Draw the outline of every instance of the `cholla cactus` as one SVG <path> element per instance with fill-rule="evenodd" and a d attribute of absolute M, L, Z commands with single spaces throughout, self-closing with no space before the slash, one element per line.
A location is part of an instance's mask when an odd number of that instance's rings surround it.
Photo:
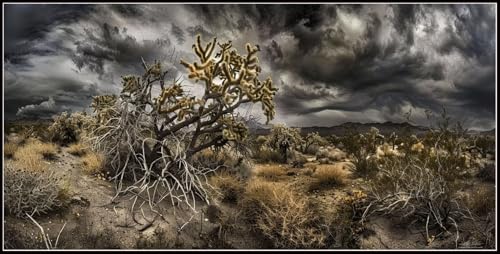
<path fill-rule="evenodd" d="M 115 104 L 117 101 L 117 96 L 113 95 L 103 95 L 99 96 L 95 96 L 93 99 L 91 106 L 94 110 L 94 113 L 96 113 L 97 121 L 100 125 L 104 123 L 111 117 L 113 112 L 112 108 Z M 126 84 L 123 85 L 125 86 L 124 91 L 127 87 Z M 127 76 L 122 79 L 127 80 Z"/>
<path fill-rule="evenodd" d="M 267 146 L 273 149 L 278 150 L 282 141 L 286 140 L 290 143 L 290 147 L 294 148 L 298 148 L 304 141 L 300 133 L 300 128 L 293 128 L 287 127 L 282 124 L 277 124 L 272 127 L 271 132 L 267 141 Z"/>
<path fill-rule="evenodd" d="M 240 55 L 232 46 L 231 42 L 220 44 L 215 38 L 205 46 L 198 35 L 193 49 L 198 60 L 192 63 L 181 60 L 181 64 L 187 68 L 189 78 L 203 84 L 204 92 L 198 97 L 189 95 L 177 80 L 169 84 L 165 82 L 166 73 L 161 63 L 156 61 L 151 66 L 142 61 L 145 72 L 142 76 L 123 76 L 121 96 L 101 96 L 94 99 L 93 106 L 97 114 L 100 125 L 94 132 L 97 136 L 94 140 L 95 148 L 104 152 L 110 157 L 110 165 L 116 169 L 118 186 L 122 186 L 123 175 L 135 176 L 144 175 L 137 183 L 144 190 L 152 186 L 163 185 L 170 190 L 169 194 L 174 201 L 186 200 L 197 195 L 203 199 L 208 200 L 203 181 L 211 169 L 202 169 L 193 166 L 193 155 L 207 148 L 221 147 L 227 144 L 233 144 L 243 141 L 249 133 L 244 122 L 234 112 L 245 103 L 261 103 L 263 111 L 269 121 L 273 119 L 275 113 L 273 99 L 277 90 L 273 85 L 270 77 L 261 82 L 258 77 L 261 71 L 257 55 L 259 48 L 246 44 L 246 55 Z M 182 197 L 172 195 L 172 190 L 180 190 Z M 194 202 L 187 205 L 194 206 Z"/>
<path fill-rule="evenodd" d="M 54 210 L 63 204 L 61 197 L 62 190 L 60 186 L 60 179 L 55 177 L 53 172 L 39 171 L 33 171 L 13 168 L 10 164 L 6 164 L 4 169 L 5 177 L 5 197 L 4 204 L 6 213 L 22 218 L 27 214 L 32 216 L 35 215 L 46 214 L 49 212 Z"/>
<path fill-rule="evenodd" d="M 48 129 L 49 136 L 51 141 L 58 143 L 62 145 L 66 145 L 78 141 L 84 135 L 86 134 L 90 127 L 93 123 L 93 118 L 85 113 L 77 112 L 71 114 L 64 112 L 54 118 L 54 122 Z"/>
<path fill-rule="evenodd" d="M 302 153 L 307 153 L 307 152 L 312 145 L 323 146 L 327 144 L 328 142 L 327 140 L 320 136 L 318 132 L 311 132 L 313 133 L 308 133 L 304 139 L 301 145 L 301 149 Z"/>

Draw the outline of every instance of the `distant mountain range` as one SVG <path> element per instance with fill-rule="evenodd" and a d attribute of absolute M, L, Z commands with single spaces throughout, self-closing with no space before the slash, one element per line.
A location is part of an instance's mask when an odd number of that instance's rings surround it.
<path fill-rule="evenodd" d="M 427 132 L 430 128 L 411 124 L 406 122 L 398 123 L 391 122 L 377 123 L 363 123 L 347 122 L 336 126 L 324 127 L 317 126 L 307 127 L 301 127 L 301 133 L 305 134 L 313 132 L 318 132 L 322 136 L 326 136 L 335 135 L 339 136 L 344 135 L 350 132 L 364 133 L 369 131 L 372 126 L 378 129 L 382 135 L 389 135 L 393 132 L 400 135 L 408 131 L 413 134 L 419 136 Z M 254 123 L 249 126 L 251 132 L 258 135 L 265 135 L 270 134 L 271 126 L 268 126 Z M 487 131 L 470 131 L 469 134 L 495 135 L 495 129 Z"/>
<path fill-rule="evenodd" d="M 306 127 L 301 127 L 301 133 L 305 134 L 313 132 L 317 132 L 322 136 L 326 136 L 335 135 L 340 136 L 350 132 L 364 133 L 369 131 L 372 126 L 378 129 L 382 135 L 389 135 L 393 132 L 399 135 L 407 131 L 418 136 L 423 134 L 429 130 L 428 127 L 413 125 L 407 122 L 397 123 L 388 121 L 383 123 L 365 123 L 347 122 L 339 125 L 327 127 L 318 126 Z M 272 126 L 263 124 L 253 120 L 245 121 L 251 133 L 259 135 L 265 135 L 269 134 Z M 46 125 L 51 124 L 52 120 L 37 120 L 33 121 L 19 120 L 14 121 L 5 122 L 6 128 L 15 125 Z M 487 131 L 469 130 L 469 135 L 480 135 L 495 136 L 495 128 Z"/>

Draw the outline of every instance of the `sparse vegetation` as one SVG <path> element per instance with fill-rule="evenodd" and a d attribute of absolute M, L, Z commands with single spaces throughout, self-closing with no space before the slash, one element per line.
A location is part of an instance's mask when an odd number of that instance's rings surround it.
<path fill-rule="evenodd" d="M 82 162 L 83 170 L 86 174 L 91 175 L 95 175 L 101 172 L 105 169 L 106 164 L 104 155 L 101 154 L 96 152 L 89 152 L 82 157 Z"/>
<path fill-rule="evenodd" d="M 248 220 L 255 222 L 256 228 L 269 239 L 271 240 L 275 248 L 318 248 L 323 247 L 325 236 L 322 231 L 315 226 L 320 219 L 307 198 L 295 192 L 291 189 L 286 184 L 266 182 L 255 180 L 247 185 L 243 198 L 239 204 Z"/>
<path fill-rule="evenodd" d="M 257 176 L 262 177 L 266 179 L 272 180 L 276 180 L 281 176 L 285 175 L 286 173 L 285 168 L 284 170 L 283 165 L 273 164 L 269 165 L 260 167 L 256 174 Z"/>
<path fill-rule="evenodd" d="M 8 164 L 4 167 L 5 184 L 4 195 L 5 195 L 4 204 L 6 213 L 21 218 L 25 218 L 26 214 L 32 215 L 37 215 L 46 214 L 62 206 L 63 202 L 60 198 L 60 179 L 54 177 L 54 174 L 46 171 L 37 171 L 14 168 L 12 165 Z"/>
<path fill-rule="evenodd" d="M 214 196 L 219 196 L 221 201 L 231 203 L 236 203 L 239 199 L 244 190 L 243 182 L 239 179 L 233 174 L 225 173 L 218 173 L 210 178 L 209 183 L 213 186 L 216 193 Z"/>
<path fill-rule="evenodd" d="M 4 154 L 5 158 L 9 158 L 9 159 L 13 157 L 19 146 L 15 143 L 9 142 L 4 144 Z"/>
<path fill-rule="evenodd" d="M 339 164 L 335 165 L 324 165 L 317 167 L 315 171 L 312 175 L 316 180 L 311 188 L 315 189 L 323 187 L 337 186 L 341 186 L 345 184 L 346 178 L 347 176 Z"/>
<path fill-rule="evenodd" d="M 67 150 L 68 152 L 69 153 L 76 156 L 82 156 L 86 154 L 88 150 L 88 147 L 85 145 L 81 143 L 76 143 L 69 145 L 69 146 Z"/>

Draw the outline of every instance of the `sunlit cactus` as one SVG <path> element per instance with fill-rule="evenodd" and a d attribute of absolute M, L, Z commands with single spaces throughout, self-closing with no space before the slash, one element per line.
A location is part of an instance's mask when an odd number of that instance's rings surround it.
<path fill-rule="evenodd" d="M 193 50 L 198 59 L 191 64 L 182 59 L 180 63 L 187 68 L 189 79 L 202 84 L 203 91 L 201 96 L 193 96 L 176 80 L 165 82 L 167 72 L 160 62 L 156 61 L 151 65 L 142 60 L 145 73 L 140 76 L 128 75 L 122 77 L 122 90 L 119 96 L 98 96 L 94 98 L 92 105 L 96 114 L 99 125 L 93 132 L 96 136 L 93 140 L 94 148 L 107 154 L 111 166 L 116 170 L 119 193 L 123 185 L 122 177 L 118 179 L 118 175 L 145 176 L 136 183 L 146 187 L 161 185 L 170 190 L 166 196 L 153 198 L 153 200 L 162 199 L 169 195 L 172 200 L 184 200 L 190 207 L 194 208 L 193 194 L 208 201 L 204 180 L 205 174 L 216 170 L 193 167 L 193 156 L 204 149 L 221 147 L 227 144 L 241 144 L 249 134 L 244 120 L 236 114 L 237 109 L 244 104 L 260 103 L 267 122 L 274 118 L 275 110 L 273 99 L 277 90 L 269 77 L 262 82 L 258 77 L 261 71 L 257 55 L 259 48 L 246 44 L 246 54 L 240 55 L 232 46 L 231 41 L 220 44 L 215 37 L 206 46 L 198 35 Z M 177 197 L 172 193 L 174 189 L 182 195 Z"/>

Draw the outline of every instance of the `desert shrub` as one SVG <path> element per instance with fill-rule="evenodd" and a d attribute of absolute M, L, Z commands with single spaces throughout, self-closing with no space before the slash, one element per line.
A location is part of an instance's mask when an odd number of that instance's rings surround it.
<path fill-rule="evenodd" d="M 313 175 L 312 175 L 317 181 L 313 182 L 311 188 L 315 189 L 323 187 L 337 186 L 341 186 L 345 184 L 346 179 L 347 175 L 338 164 L 336 165 L 325 165 L 317 167 Z"/>
<path fill-rule="evenodd" d="M 104 155 L 101 154 L 97 152 L 89 152 L 82 157 L 82 164 L 83 168 L 82 168 L 85 173 L 89 175 L 94 175 L 99 173 L 103 171 L 105 168 L 106 163 Z"/>
<path fill-rule="evenodd" d="M 87 152 L 88 147 L 85 145 L 81 143 L 76 143 L 69 145 L 69 146 L 67 150 L 68 152 L 69 153 L 76 156 L 81 156 L 86 154 Z"/>
<path fill-rule="evenodd" d="M 298 193 L 294 192 L 291 188 L 284 184 L 264 182 L 260 181 L 253 181 L 248 184 L 240 204 L 247 219 L 255 222 L 255 226 L 264 236 L 272 241 L 275 248 L 314 248 L 323 247 L 325 238 L 324 234 L 317 226 L 320 220 L 308 199 Z"/>
<path fill-rule="evenodd" d="M 352 129 L 345 135 L 339 138 L 346 152 L 352 155 L 353 159 L 352 161 L 356 168 L 354 172 L 357 176 L 362 177 L 366 179 L 371 178 L 377 171 L 377 164 L 375 159 L 375 155 L 377 151 L 377 147 L 383 143 L 384 137 L 380 134 L 378 129 L 372 127 L 369 132 L 364 134 L 356 133 Z"/>
<path fill-rule="evenodd" d="M 197 36 L 193 49 L 196 60 L 192 64 L 181 59 L 181 63 L 188 71 L 188 78 L 203 85 L 202 96 L 191 96 L 177 80 L 165 82 L 167 72 L 159 61 L 148 65 L 143 59 L 144 74 L 139 76 L 128 75 L 123 77 L 120 96 L 98 96 L 94 98 L 92 105 L 97 115 L 98 128 L 92 130 L 91 140 L 94 149 L 104 152 L 117 176 L 137 176 L 133 184 L 123 184 L 122 177 L 117 177 L 118 192 L 123 193 L 139 186 L 140 191 L 137 195 L 145 194 L 145 190 L 156 188 L 167 190 L 157 192 L 160 196 L 150 197 L 150 204 L 160 200 L 170 199 L 180 204 L 185 204 L 194 209 L 195 197 L 208 202 L 208 192 L 204 187 L 208 175 L 213 173 L 216 169 L 193 166 L 193 156 L 206 148 L 221 147 L 242 141 L 248 136 L 248 130 L 244 122 L 236 114 L 237 109 L 245 104 L 260 103 L 268 123 L 275 115 L 273 99 L 277 89 L 273 86 L 271 78 L 261 81 L 258 77 L 261 71 L 257 55 L 260 48 L 246 44 L 246 54 L 240 55 L 233 47 L 231 42 L 218 43 L 216 38 L 206 44 L 201 41 L 201 36 Z M 145 146 L 146 141 L 151 145 Z M 152 92 L 159 90 L 159 94 Z"/>
<path fill-rule="evenodd" d="M 466 201 L 468 208 L 474 213 L 478 215 L 485 215 L 495 211 L 495 188 L 492 186 L 487 186 L 481 185 L 473 190 L 473 191 Z"/>
<path fill-rule="evenodd" d="M 254 154 L 254 158 L 257 162 L 264 163 L 277 163 L 282 161 L 283 159 L 281 154 L 280 153 L 280 152 L 267 148 L 263 148 L 259 150 Z"/>
<path fill-rule="evenodd" d="M 342 160 L 342 159 L 346 158 L 346 154 L 342 151 L 340 149 L 329 146 L 325 147 L 323 147 L 319 148 L 316 154 L 316 157 L 319 159 L 327 159 L 327 162 L 330 163 Z"/>
<path fill-rule="evenodd" d="M 242 181 L 232 174 L 226 173 L 218 173 L 210 178 L 209 182 L 211 186 L 213 186 L 221 201 L 231 203 L 236 203 L 244 190 L 244 185 Z"/>
<path fill-rule="evenodd" d="M 300 150 L 300 147 L 304 141 L 300 133 L 300 129 L 287 127 L 282 124 L 277 124 L 272 127 L 271 132 L 267 139 L 266 146 L 275 151 L 279 152 L 280 156 L 280 161 L 287 162 L 287 156 L 291 150 Z"/>
<path fill-rule="evenodd" d="M 47 214 L 49 212 L 61 207 L 63 203 L 60 197 L 60 193 L 61 189 L 59 185 L 60 179 L 55 177 L 53 172 L 41 171 L 36 171 L 20 169 L 16 169 L 11 165 L 5 165 L 4 172 L 5 189 L 4 190 L 4 204 L 6 213 L 18 217 L 25 217 L 26 214 L 33 215 Z"/>
<path fill-rule="evenodd" d="M 429 230 L 434 230 L 450 232 L 458 232 L 459 228 L 458 222 L 465 218 L 470 218 L 470 214 L 467 207 L 455 193 L 461 187 L 456 180 L 452 181 L 443 167 L 434 159 L 430 157 L 419 158 L 414 155 L 407 155 L 403 157 L 391 157 L 385 158 L 380 163 L 379 168 L 379 173 L 373 178 L 368 191 L 367 204 L 364 208 L 362 221 L 373 214 L 381 214 L 416 220 L 426 229 L 427 236 L 430 240 Z"/>
<path fill-rule="evenodd" d="M 54 121 L 52 125 L 48 128 L 49 140 L 56 143 L 60 145 L 68 145 L 75 142 L 79 141 L 82 135 L 86 134 L 86 132 L 94 123 L 93 118 L 89 116 L 85 113 L 77 112 L 70 114 L 64 111 L 63 113 L 54 117 Z"/>
<path fill-rule="evenodd" d="M 284 176 L 286 173 L 286 172 L 282 165 L 275 164 L 273 165 L 263 166 L 259 168 L 259 169 L 256 173 L 257 176 L 272 180 L 275 180 L 279 178 L 280 176 Z"/>
<path fill-rule="evenodd" d="M 313 133 L 308 133 L 300 145 L 300 150 L 302 153 L 309 154 L 315 154 L 317 149 L 321 146 L 327 145 L 328 141 L 324 138 L 319 135 L 318 132 L 311 132 Z"/>
<path fill-rule="evenodd" d="M 9 142 L 4 144 L 4 154 L 5 158 L 12 158 L 18 148 L 18 145 L 15 143 Z"/>

